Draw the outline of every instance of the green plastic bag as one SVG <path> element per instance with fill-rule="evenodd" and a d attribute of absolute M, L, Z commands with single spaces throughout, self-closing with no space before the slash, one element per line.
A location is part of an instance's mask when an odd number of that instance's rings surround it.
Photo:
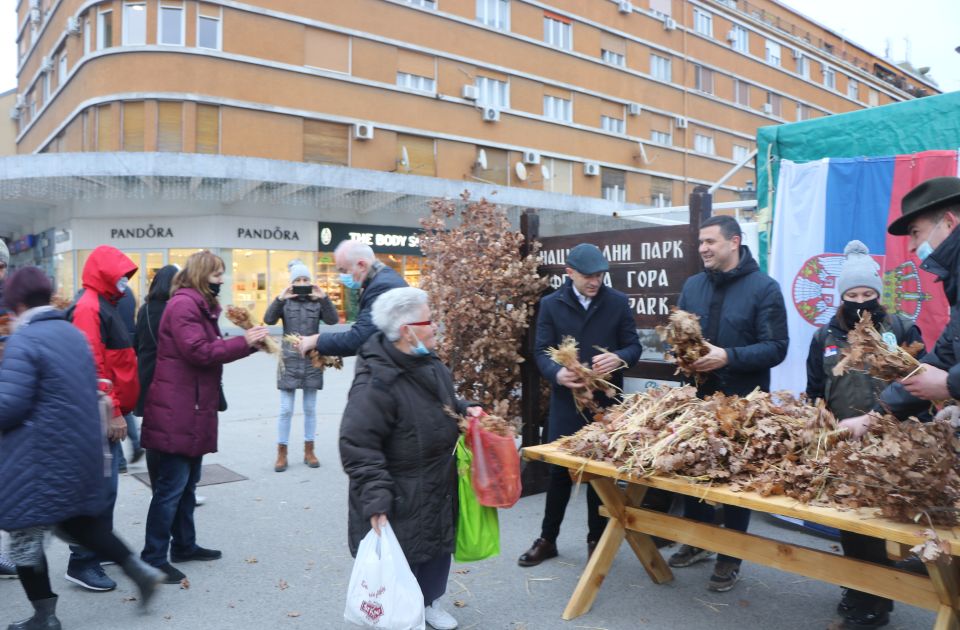
<path fill-rule="evenodd" d="M 478 561 L 498 555 L 500 551 L 499 528 L 497 509 L 480 505 L 471 484 L 470 474 L 472 454 L 465 444 L 463 436 L 458 439 L 456 453 L 458 476 L 459 514 L 454 559 L 458 562 L 467 562 Z"/>

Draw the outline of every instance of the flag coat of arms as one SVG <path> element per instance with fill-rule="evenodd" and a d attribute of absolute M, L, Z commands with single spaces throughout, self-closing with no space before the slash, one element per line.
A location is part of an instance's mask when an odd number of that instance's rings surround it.
<path fill-rule="evenodd" d="M 881 270 L 883 285 L 882 302 L 887 309 L 913 319 L 920 328 L 929 349 L 948 321 L 949 304 L 934 276 L 920 269 L 920 261 L 908 251 L 908 238 L 888 235 L 886 229 L 890 222 L 901 215 L 901 200 L 906 193 L 922 181 L 938 176 L 958 176 L 958 151 L 927 151 L 909 155 L 861 158 L 829 158 L 803 163 L 781 160 L 778 180 L 769 261 L 769 273 L 780 285 L 786 303 L 790 341 L 787 359 L 772 372 L 771 389 L 802 392 L 806 385 L 806 362 L 811 340 L 816 330 L 832 318 L 841 302 L 836 283 L 844 262 L 843 250 L 848 241 L 856 239 L 866 244 Z"/>

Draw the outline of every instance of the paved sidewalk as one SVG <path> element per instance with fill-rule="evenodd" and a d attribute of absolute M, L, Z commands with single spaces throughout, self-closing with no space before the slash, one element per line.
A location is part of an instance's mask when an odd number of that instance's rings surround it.
<path fill-rule="evenodd" d="M 295 416 L 291 440 L 291 467 L 283 474 L 274 473 L 275 420 L 279 402 L 275 384 L 276 364 L 271 357 L 260 354 L 227 367 L 224 383 L 229 409 L 221 418 L 219 453 L 204 458 L 247 476 L 250 480 L 200 488 L 208 503 L 197 510 L 198 542 L 224 551 L 222 561 L 179 565 L 189 578 L 190 589 L 164 585 L 147 616 L 140 614 L 132 586 L 114 565 L 106 569 L 121 585 L 112 593 L 89 593 L 63 580 L 68 550 L 57 540 L 48 547 L 54 590 L 60 595 L 59 616 L 66 630 L 216 630 L 284 628 L 337 629 L 354 627 L 342 622 L 344 596 L 352 565 L 346 542 L 346 478 L 339 465 L 336 436 L 352 373 L 352 359 L 343 372 L 327 371 L 327 387 L 318 395 L 318 454 L 323 466 L 315 471 L 301 464 L 302 416 Z M 544 496 L 524 497 L 514 508 L 500 512 L 502 556 L 482 562 L 455 566 L 443 604 L 460 620 L 461 628 L 525 630 L 581 629 L 608 630 L 660 629 L 713 630 L 752 628 L 799 629 L 835 627 L 839 588 L 745 562 L 742 581 L 733 591 L 719 595 L 705 590 L 712 563 L 676 570 L 673 584 L 653 585 L 626 545 L 621 550 L 590 613 L 568 623 L 559 619 L 586 559 L 585 499 L 581 490 L 571 502 L 559 542 L 561 557 L 534 568 L 521 569 L 515 560 L 538 535 Z M 142 545 L 149 489 L 131 476 L 123 475 L 116 514 L 116 530 L 138 553 Z M 0 580 L 0 626 L 29 614 L 29 606 L 17 581 Z M 756 515 L 750 531 L 826 549 L 837 548 L 834 543 L 788 529 Z M 898 604 L 889 628 L 932 628 L 934 613 Z M 130 467 L 132 473 L 145 470 L 144 461 Z"/>

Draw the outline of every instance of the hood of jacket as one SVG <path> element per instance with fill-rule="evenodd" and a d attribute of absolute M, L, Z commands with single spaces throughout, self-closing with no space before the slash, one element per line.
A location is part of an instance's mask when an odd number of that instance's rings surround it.
<path fill-rule="evenodd" d="M 82 286 L 114 301 L 120 299 L 121 293 L 117 286 L 118 281 L 123 277 L 131 278 L 139 269 L 134 262 L 119 250 L 111 246 L 102 245 L 94 249 L 85 263 L 82 274 Z"/>
<path fill-rule="evenodd" d="M 723 286 L 741 277 L 760 270 L 759 266 L 747 246 L 741 245 L 739 251 L 739 261 L 737 265 L 734 269 L 727 271 L 707 271 L 706 274 L 710 281 L 716 286 Z"/>

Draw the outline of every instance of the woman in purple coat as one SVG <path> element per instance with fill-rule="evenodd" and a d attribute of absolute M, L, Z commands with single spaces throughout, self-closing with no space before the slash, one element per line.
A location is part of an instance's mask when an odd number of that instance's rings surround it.
<path fill-rule="evenodd" d="M 142 446 L 147 449 L 147 464 L 153 494 L 146 524 L 145 546 L 141 554 L 142 559 L 166 573 L 166 583 L 179 583 L 186 576 L 170 564 L 198 560 L 214 560 L 222 557 L 220 551 L 197 546 L 194 521 L 195 487 L 200 478 L 202 455 L 217 451 L 218 412 L 221 408 L 222 365 L 253 354 L 268 333 L 266 327 L 256 327 L 246 331 L 243 337 L 222 340 L 217 322 L 221 311 L 217 297 L 222 284 L 225 267 L 222 259 L 208 251 L 200 251 L 189 257 L 183 269 L 174 277 L 169 300 L 160 322 L 155 372 L 146 400 L 141 437 Z"/>

